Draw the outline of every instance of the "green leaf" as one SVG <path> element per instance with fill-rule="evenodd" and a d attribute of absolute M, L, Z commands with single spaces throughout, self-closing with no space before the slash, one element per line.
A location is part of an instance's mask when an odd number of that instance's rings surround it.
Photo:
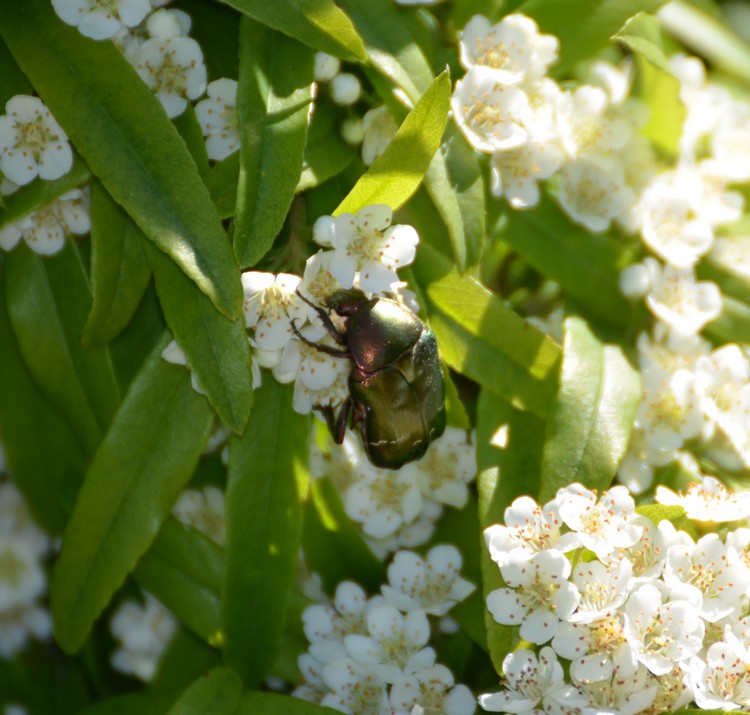
<path fill-rule="evenodd" d="M 25 217 L 44 207 L 63 194 L 83 184 L 90 178 L 91 174 L 84 161 L 79 156 L 74 155 L 73 165 L 68 173 L 53 181 L 36 180 L 20 188 L 9 196 L 3 197 L 6 209 L 0 209 L 0 228 Z"/>
<path fill-rule="evenodd" d="M 638 505 L 635 510 L 639 514 L 647 517 L 656 525 L 665 520 L 669 521 L 679 528 L 681 528 L 681 522 L 686 521 L 686 511 L 683 507 L 675 505 L 666 505 L 658 504 L 650 504 Z"/>
<path fill-rule="evenodd" d="M 188 103 L 185 111 L 180 115 L 173 119 L 173 124 L 182 138 L 201 175 L 205 175 L 209 168 L 209 160 L 201 126 L 199 122 L 194 108 L 192 104 Z"/>
<path fill-rule="evenodd" d="M 513 211 L 509 214 L 507 227 L 500 237 L 542 274 L 556 282 L 591 315 L 617 327 L 626 327 L 630 324 L 633 312 L 633 305 L 623 297 L 619 290 L 619 273 L 630 261 L 629 257 L 614 240 L 606 236 L 593 236 L 585 229 L 571 222 L 548 195 L 531 211 Z"/>
<path fill-rule="evenodd" d="M 672 715 L 726 715 L 727 709 L 703 709 L 685 708 L 678 711 L 674 711 Z M 749 715 L 748 711 L 743 711 L 733 710 L 732 712 L 738 715 Z"/>
<path fill-rule="evenodd" d="M 302 503 L 307 490 L 309 447 L 309 416 L 298 415 L 292 408 L 292 387 L 279 385 L 270 375 L 266 375 L 256 397 L 255 407 L 243 435 L 230 440 L 229 467 L 226 503 L 227 538 L 222 620 L 225 634 L 224 653 L 226 662 L 238 671 L 247 687 L 255 687 L 262 683 L 277 654 L 288 600 L 298 562 L 302 520 Z"/>
<path fill-rule="evenodd" d="M 621 42 L 638 55 L 644 58 L 656 68 L 670 75 L 672 73 L 662 47 L 661 34 L 659 22 L 655 16 L 640 12 L 626 22 L 622 29 L 613 35 L 612 39 Z"/>
<path fill-rule="evenodd" d="M 555 393 L 560 352 L 558 346 L 549 338 L 521 318 L 473 278 L 459 275 L 448 260 L 427 245 L 421 245 L 414 273 L 428 301 L 427 310 L 431 327 L 436 334 L 441 357 L 452 368 L 521 408 L 529 410 L 540 416 L 545 416 Z"/>
<path fill-rule="evenodd" d="M 94 457 L 65 533 L 60 556 L 55 565 L 51 590 L 51 604 L 57 641 L 67 653 L 79 649 L 94 621 L 155 538 L 175 499 L 190 477 L 213 425 L 213 414 L 204 398 L 193 390 L 187 372 L 165 362 L 160 355 L 167 341 L 166 335 L 156 347 L 129 390 L 104 440 Z"/>
<path fill-rule="evenodd" d="M 215 164 L 205 175 L 204 180 L 219 214 L 222 219 L 230 218 L 235 214 L 239 168 L 239 154 L 236 153 Z"/>
<path fill-rule="evenodd" d="M 425 178 L 425 186 L 448 230 L 454 257 L 458 268 L 462 273 L 466 268 L 477 265 L 482 251 L 485 234 L 485 192 L 478 157 L 460 132 L 451 124 L 448 128 L 440 152 L 435 155 Z"/>
<path fill-rule="evenodd" d="M 279 0 L 272 2 L 265 0 L 219 0 L 224 3 L 259 22 L 298 40 L 315 49 L 349 61 L 362 61 L 366 59 L 365 48 L 361 39 L 348 17 L 334 4 L 333 0 Z"/>
<path fill-rule="evenodd" d="M 88 281 L 75 244 L 68 240 L 61 252 L 45 259 L 34 253 L 23 244 L 6 256 L 5 285 L 8 310 L 15 335 L 29 371 L 52 403 L 74 428 L 88 453 L 94 452 L 121 399 L 107 348 L 84 350 L 80 343 L 80 336 L 92 301 Z"/>
<path fill-rule="evenodd" d="M 147 236 L 172 258 L 211 299 L 218 309 L 230 317 L 240 313 L 242 294 L 235 259 L 207 190 L 186 147 L 158 101 L 113 43 L 92 41 L 62 22 L 46 0 L 29 0 L 6 7 L 0 17 L 0 32 L 17 61 L 91 169 L 115 200 L 124 207 Z"/>
<path fill-rule="evenodd" d="M 197 679 L 178 699 L 168 711 L 168 715 L 232 715 L 238 706 L 242 692 L 242 685 L 239 677 L 236 672 L 228 668 L 215 668 Z"/>
<path fill-rule="evenodd" d="M 705 334 L 719 344 L 730 342 L 750 343 L 750 305 L 742 301 L 723 294 L 721 313 L 717 319 L 707 324 L 704 330 Z"/>
<path fill-rule="evenodd" d="M 14 482 L 25 498 L 34 516 L 46 530 L 54 534 L 60 534 L 67 519 L 66 504 L 72 502 L 83 475 L 85 458 L 78 440 L 65 420 L 51 406 L 34 383 L 25 366 L 15 339 L 7 313 L 4 292 L 0 290 L 0 393 L 0 436 L 8 468 Z"/>
<path fill-rule="evenodd" d="M 413 105 L 433 81 L 433 75 L 430 65 L 414 40 L 395 5 L 391 0 L 339 0 L 339 3 L 353 21 L 354 25 L 364 41 L 368 63 L 393 85 L 403 91 Z"/>
<path fill-rule="evenodd" d="M 519 496 L 536 494 L 538 490 L 544 430 L 544 422 L 535 415 L 513 409 L 506 401 L 483 389 L 480 393 L 477 410 L 477 440 L 479 507 L 479 521 L 482 528 L 503 522 L 505 509 Z M 522 642 L 517 628 L 496 623 L 490 613 L 485 609 L 488 648 L 496 673 L 502 674 L 502 661 L 508 653 L 515 650 Z M 481 550 L 482 581 L 484 599 L 492 591 L 504 585 L 498 566 L 491 560 L 487 548 Z"/>
<path fill-rule="evenodd" d="M 166 521 L 150 548 L 143 556 L 133 572 L 133 576 L 139 584 L 154 595 L 166 606 L 189 628 L 208 642 L 218 643 L 221 624 L 221 589 L 224 576 L 224 553 L 222 548 L 206 536 L 170 517 Z"/>
<path fill-rule="evenodd" d="M 266 692 L 254 691 L 245 694 L 236 715 L 336 715 L 339 711 L 289 696 Z"/>
<path fill-rule="evenodd" d="M 0 39 L 0 110 L 4 111 L 6 102 L 15 95 L 20 94 L 24 94 L 29 95 L 33 93 L 33 88 L 13 58 L 6 44 Z"/>
<path fill-rule="evenodd" d="M 333 593 L 337 585 L 343 580 L 350 579 L 373 591 L 377 590 L 387 576 L 383 564 L 373 553 L 362 537 L 361 533 L 346 514 L 340 494 L 329 478 L 321 478 L 310 482 L 310 496 L 305 509 L 303 538 L 305 559 L 310 570 L 320 575 L 327 593 Z"/>
<path fill-rule="evenodd" d="M 543 32 L 556 35 L 560 41 L 560 60 L 553 68 L 561 74 L 567 73 L 576 63 L 595 55 L 610 43 L 610 39 L 623 25 L 627 20 L 642 11 L 653 12 L 667 0 L 527 0 L 517 10 L 535 19 Z"/>
<path fill-rule="evenodd" d="M 144 253 L 142 233 L 128 216 L 105 191 L 97 181 L 91 184 L 91 273 L 93 297 L 93 305 L 83 331 L 82 342 L 87 347 L 107 344 L 130 322 L 143 296 L 151 276 L 151 272 Z"/>
<path fill-rule="evenodd" d="M 625 27 L 612 38 L 628 46 L 635 54 L 638 70 L 637 90 L 633 93 L 650 108 L 649 121 L 640 131 L 668 156 L 675 156 L 678 151 L 680 138 L 687 111 L 679 96 L 680 92 L 680 82 L 672 73 L 663 50 L 660 26 L 656 17 L 644 13 L 640 13 L 626 23 Z"/>
<path fill-rule="evenodd" d="M 179 627 L 176 633 L 170 640 L 158 664 L 158 668 L 154 678 L 149 684 L 149 690 L 163 692 L 185 689 L 191 682 L 207 671 L 221 665 L 221 659 L 219 651 L 209 645 L 201 638 L 183 627 Z"/>
<path fill-rule="evenodd" d="M 444 71 L 437 77 L 406 118 L 384 152 L 357 182 L 351 191 L 334 212 L 335 216 L 347 212 L 355 213 L 365 206 L 378 203 L 388 205 L 395 211 L 415 192 L 422 181 L 439 146 L 445 129 L 450 99 L 451 86 L 448 72 Z"/>
<path fill-rule="evenodd" d="M 240 34 L 240 69 L 237 110 L 239 119 L 241 143 L 234 239 L 235 251 L 242 267 L 253 267 L 271 247 L 282 226 L 295 192 L 302 168 L 310 107 L 313 100 L 313 53 L 306 45 L 244 17 Z"/>
<path fill-rule="evenodd" d="M 168 325 L 180 347 L 185 353 L 188 364 L 195 373 L 209 401 L 225 424 L 239 433 L 246 424 L 253 400 L 249 344 L 243 320 L 231 320 L 214 310 L 210 302 L 166 256 L 149 244 L 145 243 L 147 257 L 154 275 L 158 296 Z"/>
<path fill-rule="evenodd" d="M 603 490 L 609 486 L 625 453 L 641 395 L 639 374 L 631 367 L 618 347 L 602 345 L 580 318 L 568 318 L 564 325 L 565 333 L 559 391 L 551 410 L 547 424 L 542 462 L 539 502 L 543 503 L 553 498 L 559 488 L 576 481 L 593 490 Z"/>

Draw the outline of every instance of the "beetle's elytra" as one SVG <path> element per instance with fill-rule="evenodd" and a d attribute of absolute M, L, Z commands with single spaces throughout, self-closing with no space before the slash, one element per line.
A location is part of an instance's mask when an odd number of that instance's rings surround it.
<path fill-rule="evenodd" d="M 327 298 L 326 307 L 346 319 L 346 333 L 341 333 L 332 322 L 326 310 L 301 297 L 316 310 L 328 332 L 342 348 L 311 344 L 321 351 L 351 359 L 353 364 L 348 380 L 349 395 L 336 415 L 331 407 L 322 408 L 335 442 L 342 443 L 350 414 L 352 427 L 359 430 L 364 448 L 371 463 L 379 467 L 396 469 L 423 456 L 430 442 L 443 434 L 446 422 L 443 376 L 434 335 L 415 314 L 393 299 L 381 297 L 369 298 L 359 289 L 337 290 Z M 298 337 L 308 342 L 293 326 Z"/>

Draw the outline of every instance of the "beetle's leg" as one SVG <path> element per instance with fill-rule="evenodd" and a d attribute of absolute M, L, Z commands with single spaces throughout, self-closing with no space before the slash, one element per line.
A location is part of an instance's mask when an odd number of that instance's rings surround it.
<path fill-rule="evenodd" d="M 307 304 L 315 310 L 322 322 L 325 328 L 337 344 L 345 346 L 347 344 L 346 337 L 336 327 L 325 310 L 319 306 L 315 305 L 300 292 L 298 287 L 296 291 L 297 295 Z"/>
<path fill-rule="evenodd" d="M 351 397 L 347 397 L 341 406 L 338 415 L 334 416 L 332 408 L 329 407 L 331 419 L 329 422 L 329 429 L 336 444 L 342 444 L 345 436 L 345 433 L 352 405 L 352 401 Z"/>
<path fill-rule="evenodd" d="M 291 322 L 292 330 L 299 339 L 308 345 L 315 348 L 319 351 L 333 356 L 340 357 L 351 358 L 351 353 L 347 350 L 341 349 L 316 343 L 303 336 L 296 326 L 296 319 L 292 319 Z"/>

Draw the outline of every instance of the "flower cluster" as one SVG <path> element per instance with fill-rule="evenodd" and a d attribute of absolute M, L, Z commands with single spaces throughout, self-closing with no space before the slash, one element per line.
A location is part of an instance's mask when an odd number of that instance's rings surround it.
<path fill-rule="evenodd" d="M 0 481 L 0 659 L 8 660 L 28 646 L 31 637 L 44 640 L 51 636 L 51 620 L 49 612 L 39 601 L 47 594 L 47 575 L 43 562 L 50 549 L 50 541 L 46 534 L 36 526 L 22 497 L 10 481 Z"/>
<path fill-rule="evenodd" d="M 310 643 L 309 651 L 299 657 L 299 667 L 305 682 L 293 692 L 294 696 L 347 713 L 362 715 L 427 712 L 437 715 L 471 715 L 475 709 L 475 700 L 465 685 L 456 685 L 449 669 L 437 663 L 435 650 L 428 645 L 431 631 L 428 615 L 443 616 L 454 605 L 472 593 L 474 586 L 460 576 L 462 560 L 459 552 L 451 545 L 434 546 L 424 559 L 410 551 L 398 551 L 388 570 L 389 585 L 382 585 L 382 594 L 369 598 L 360 586 L 352 582 L 339 583 L 332 602 L 309 606 L 303 613 L 304 631 Z"/>
<path fill-rule="evenodd" d="M 324 248 L 308 259 L 303 276 L 252 271 L 242 274 L 246 327 L 252 330 L 251 342 L 256 365 L 272 369 L 275 379 L 285 383 L 294 382 L 294 408 L 301 413 L 308 413 L 316 406 L 338 407 L 348 395 L 347 380 L 351 365 L 348 359 L 320 352 L 308 342 L 336 347 L 314 309 L 303 298 L 316 305 L 325 305 L 325 299 L 337 289 L 356 287 L 369 293 L 398 292 L 402 287 L 396 272 L 414 260 L 418 238 L 416 231 L 409 225 L 392 225 L 392 210 L 384 205 L 370 205 L 356 213 L 320 217 L 314 225 L 314 240 Z M 255 374 L 255 385 L 259 384 L 260 374 Z"/>
<path fill-rule="evenodd" d="M 420 460 L 406 464 L 398 470 L 379 469 L 369 462 L 357 437 L 348 432 L 341 446 L 333 444 L 329 437 L 324 451 L 314 442 L 310 460 L 311 479 L 329 477 L 341 494 L 345 510 L 350 519 L 360 526 L 364 539 L 376 555 L 382 558 L 402 547 L 412 548 L 425 544 L 432 536 L 435 524 L 442 514 L 445 507 L 460 509 L 466 505 L 469 493 L 469 485 L 475 478 L 477 469 L 474 447 L 467 441 L 466 432 L 449 426 L 442 437 L 431 444 L 426 453 Z"/>
<path fill-rule="evenodd" d="M 498 623 L 520 627 L 520 636 L 541 650 L 522 649 L 506 656 L 503 666 L 507 686 L 500 692 L 479 696 L 481 707 L 492 712 L 605 713 L 632 715 L 676 711 L 693 701 L 701 708 L 733 709 L 750 707 L 750 613 L 750 528 L 750 494 L 731 494 L 710 477 L 681 496 L 662 488 L 656 495 L 666 506 L 645 508 L 652 515 L 669 513 L 692 531 L 677 530 L 670 520 L 654 521 L 639 511 L 625 486 L 616 486 L 598 496 L 577 483 L 560 489 L 554 499 L 541 506 L 528 496 L 517 499 L 505 512 L 505 525 L 494 525 L 485 530 L 485 539 L 491 558 L 497 563 L 505 586 L 487 594 L 487 608 Z M 688 518 L 740 523 L 738 527 L 698 537 Z"/>

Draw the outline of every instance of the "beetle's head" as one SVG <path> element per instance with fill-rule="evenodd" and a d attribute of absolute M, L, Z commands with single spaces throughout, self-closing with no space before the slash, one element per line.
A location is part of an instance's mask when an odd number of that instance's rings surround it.
<path fill-rule="evenodd" d="M 364 292 L 355 288 L 337 290 L 327 297 L 326 302 L 326 306 L 330 309 L 335 311 L 338 315 L 347 316 L 352 315 L 371 300 L 366 296 Z"/>

